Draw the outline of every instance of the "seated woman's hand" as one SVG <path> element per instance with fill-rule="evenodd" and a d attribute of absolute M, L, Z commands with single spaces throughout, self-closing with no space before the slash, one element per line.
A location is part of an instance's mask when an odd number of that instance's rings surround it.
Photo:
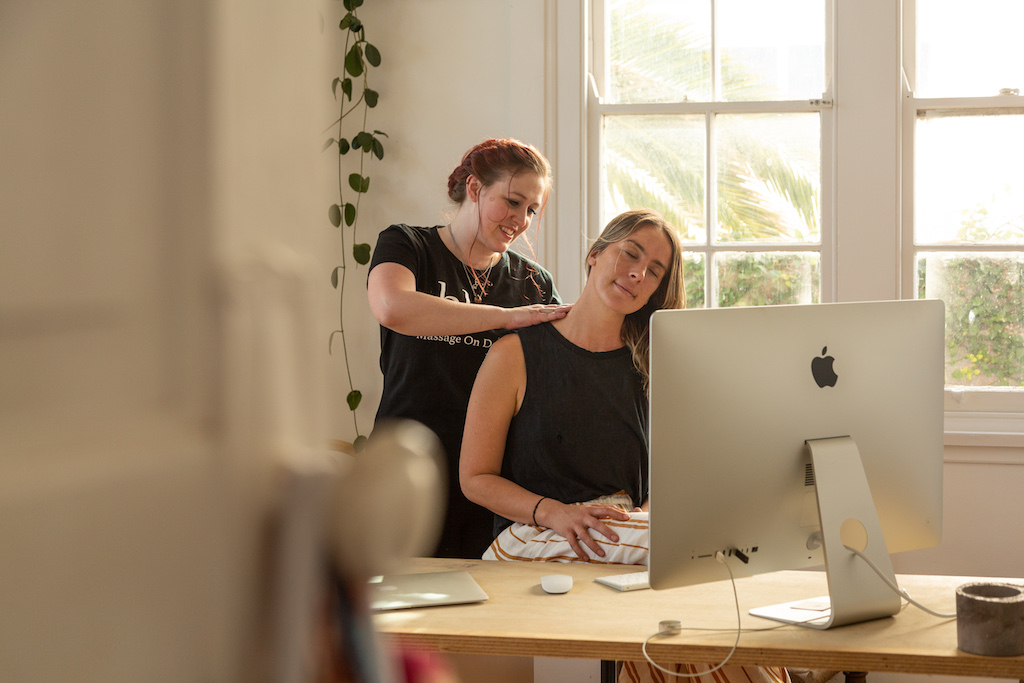
<path fill-rule="evenodd" d="M 618 542 L 618 535 L 601 520 L 612 519 L 626 522 L 630 517 L 628 513 L 615 506 L 603 504 L 564 504 L 552 499 L 545 499 L 539 507 L 537 518 L 538 522 L 565 537 L 571 548 L 581 560 L 587 561 L 591 558 L 584 549 L 585 545 L 595 556 L 602 557 L 606 554 L 591 530 L 613 542 Z"/>

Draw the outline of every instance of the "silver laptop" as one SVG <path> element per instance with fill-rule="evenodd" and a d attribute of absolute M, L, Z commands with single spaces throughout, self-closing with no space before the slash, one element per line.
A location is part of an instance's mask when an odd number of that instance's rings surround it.
<path fill-rule="evenodd" d="M 466 570 L 454 570 L 440 572 L 386 575 L 373 578 L 369 583 L 370 606 L 373 611 L 384 611 L 420 607 L 464 604 L 485 601 L 489 597 Z"/>

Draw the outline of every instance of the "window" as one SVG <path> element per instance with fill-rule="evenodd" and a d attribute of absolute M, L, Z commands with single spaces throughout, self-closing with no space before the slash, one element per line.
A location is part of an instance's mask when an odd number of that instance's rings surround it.
<path fill-rule="evenodd" d="M 905 3 L 904 81 L 904 222 L 913 226 L 913 242 L 904 246 L 905 271 L 904 296 L 943 298 L 947 305 L 947 386 L 971 389 L 1024 387 L 1024 164 L 1024 102 L 1019 93 L 1024 84 L 1024 63 L 1019 52 L 1018 28 L 1024 20 L 1024 6 L 1017 0 L 990 0 L 972 5 L 969 12 L 952 0 L 918 0 Z"/>
<path fill-rule="evenodd" d="M 595 187 L 601 224 L 627 208 L 650 207 L 660 210 L 681 232 L 687 252 L 687 296 L 690 307 L 820 302 L 822 269 L 832 266 L 822 248 L 822 195 L 829 194 L 821 150 L 829 149 L 830 111 L 826 4 L 821 0 L 789 0 L 767 4 L 760 0 L 607 0 L 595 4 L 595 86 L 602 96 L 589 113 L 599 134 L 600 171 Z"/>
<path fill-rule="evenodd" d="M 580 204 L 591 236 L 617 211 L 643 205 L 661 209 L 686 238 L 688 305 L 711 306 L 937 297 L 947 303 L 947 431 L 1024 432 L 1024 164 L 1024 64 L 1015 32 L 1024 22 L 1024 4 L 1016 0 L 988 0 L 965 7 L 953 0 L 856 1 L 807 0 L 767 3 L 742 0 L 589 0 L 589 62 L 576 65 L 589 79 L 581 115 L 585 122 L 585 192 Z"/>

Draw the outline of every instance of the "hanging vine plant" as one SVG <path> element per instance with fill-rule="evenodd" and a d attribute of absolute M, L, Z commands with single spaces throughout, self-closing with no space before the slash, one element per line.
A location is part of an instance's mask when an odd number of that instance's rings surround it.
<path fill-rule="evenodd" d="M 339 296 L 339 327 L 330 334 L 328 350 L 333 356 L 335 340 L 339 340 L 349 386 L 346 400 L 352 415 L 355 437 L 353 444 L 358 453 L 366 443 L 366 437 L 360 433 L 356 411 L 362 399 L 362 394 L 353 384 L 345 331 L 344 298 L 349 256 L 356 264 L 365 265 L 370 261 L 371 245 L 358 241 L 357 232 L 361 200 L 371 187 L 367 167 L 371 156 L 382 161 L 384 154 L 382 139 L 387 135 L 379 130 L 367 131 L 368 113 L 378 104 L 379 94 L 369 87 L 369 70 L 380 65 L 381 57 L 377 48 L 366 40 L 364 23 L 357 16 L 357 9 L 363 5 L 363 0 L 342 0 L 346 13 L 338 25 L 344 36 L 343 75 L 333 79 L 331 88 L 339 107 L 339 118 L 330 126 L 337 134 L 325 142 L 323 150 L 334 149 L 338 155 L 338 202 L 329 206 L 328 215 L 331 224 L 338 229 L 341 242 L 341 263 L 332 269 L 331 282 Z"/>

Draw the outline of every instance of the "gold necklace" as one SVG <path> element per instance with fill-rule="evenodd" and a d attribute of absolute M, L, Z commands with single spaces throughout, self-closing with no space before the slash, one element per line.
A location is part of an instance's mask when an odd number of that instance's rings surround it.
<path fill-rule="evenodd" d="M 455 238 L 451 227 L 451 223 L 447 224 L 448 231 L 457 255 L 464 269 L 473 291 L 474 303 L 481 303 L 487 293 L 487 289 L 491 284 L 489 279 L 489 275 L 494 264 L 490 259 L 487 267 L 481 277 L 476 270 L 467 264 L 461 253 L 461 250 Z"/>

